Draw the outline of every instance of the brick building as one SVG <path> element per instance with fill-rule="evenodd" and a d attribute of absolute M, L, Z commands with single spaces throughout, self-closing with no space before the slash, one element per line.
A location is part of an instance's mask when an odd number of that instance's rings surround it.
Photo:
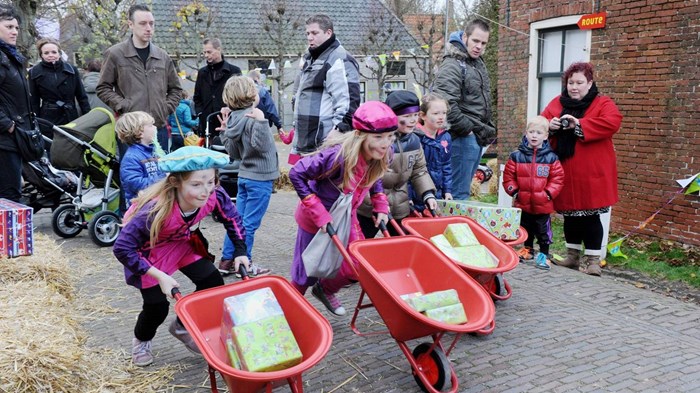
<path fill-rule="evenodd" d="M 621 129 L 614 139 L 617 154 L 620 201 L 612 209 L 611 231 L 628 233 L 659 209 L 660 213 L 638 233 L 700 246 L 700 196 L 679 194 L 671 203 L 666 204 L 680 188 L 675 180 L 686 178 L 700 172 L 700 95 L 700 2 L 687 0 L 620 0 L 572 1 L 500 0 L 499 31 L 498 103 L 499 125 L 499 157 L 503 160 L 519 143 L 527 118 L 538 114 L 550 100 L 560 93 L 562 72 L 572 61 L 591 61 L 595 67 L 595 79 L 601 93 L 614 99 L 624 117 Z M 577 23 L 582 15 L 606 13 L 605 27 L 591 30 L 579 30 Z"/>

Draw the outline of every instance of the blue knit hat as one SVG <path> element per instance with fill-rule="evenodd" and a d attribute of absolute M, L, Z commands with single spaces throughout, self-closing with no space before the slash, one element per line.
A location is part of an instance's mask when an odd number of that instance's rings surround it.
<path fill-rule="evenodd" d="M 195 146 L 186 146 L 166 155 L 159 159 L 158 164 L 159 169 L 165 172 L 185 172 L 201 170 L 213 168 L 222 168 L 229 164 L 229 156 L 225 154 L 201 147 Z"/>

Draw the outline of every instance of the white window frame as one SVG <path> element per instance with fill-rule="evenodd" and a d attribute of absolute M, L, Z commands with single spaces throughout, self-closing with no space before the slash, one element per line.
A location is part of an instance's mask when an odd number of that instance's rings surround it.
<path fill-rule="evenodd" d="M 540 48 L 539 41 L 540 30 L 563 27 L 577 24 L 582 15 L 570 15 L 532 23 L 530 26 L 530 53 L 528 79 L 527 116 L 529 118 L 538 115 L 539 90 L 538 70 L 539 48 Z M 589 57 L 585 61 L 590 61 L 591 34 L 591 30 L 587 30 L 585 47 L 585 51 Z"/>

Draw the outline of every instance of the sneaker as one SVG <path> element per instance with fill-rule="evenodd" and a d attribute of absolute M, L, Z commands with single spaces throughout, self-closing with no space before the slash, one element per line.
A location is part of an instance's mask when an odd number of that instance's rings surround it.
<path fill-rule="evenodd" d="M 132 338 L 132 361 L 134 365 L 140 367 L 144 367 L 149 365 L 153 363 L 154 357 L 151 348 L 152 341 L 141 341 L 136 338 Z"/>
<path fill-rule="evenodd" d="M 532 253 L 532 249 L 528 247 L 524 247 L 517 251 L 517 254 L 520 260 L 520 262 L 528 262 L 532 261 L 534 257 Z"/>
<path fill-rule="evenodd" d="M 234 264 L 233 260 L 229 259 L 224 259 L 222 258 L 219 262 L 218 269 L 221 274 L 225 276 L 230 274 L 233 273 L 232 271 Z"/>
<path fill-rule="evenodd" d="M 346 311 L 337 298 L 334 294 L 330 294 L 325 292 L 322 288 L 318 282 L 312 287 L 312 295 L 317 299 L 322 302 L 325 307 L 333 314 L 337 316 L 342 316 L 346 314 Z"/>
<path fill-rule="evenodd" d="M 550 262 L 545 254 L 538 252 L 535 259 L 535 266 L 540 269 L 546 270 L 550 270 L 551 266 L 550 267 Z"/>
<path fill-rule="evenodd" d="M 261 266 L 255 264 L 251 262 L 250 267 L 247 271 L 248 275 L 251 277 L 264 276 L 269 275 L 272 273 L 271 269 L 265 268 Z M 236 272 L 236 276 L 240 279 L 241 277 L 240 273 Z"/>
<path fill-rule="evenodd" d="M 201 355 L 201 352 L 192 338 L 190 334 L 183 325 L 179 323 L 176 318 L 169 326 L 169 333 L 182 342 L 190 352 Z"/>

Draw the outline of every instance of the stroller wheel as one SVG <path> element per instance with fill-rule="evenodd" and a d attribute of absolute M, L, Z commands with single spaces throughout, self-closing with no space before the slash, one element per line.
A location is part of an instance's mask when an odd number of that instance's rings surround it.
<path fill-rule="evenodd" d="M 83 215 L 74 205 L 62 205 L 55 210 L 52 216 L 52 227 L 55 234 L 64 238 L 72 238 L 78 235 L 82 231 L 84 219 Z"/>
<path fill-rule="evenodd" d="M 432 343 L 422 343 L 413 350 L 413 354 L 419 370 L 414 370 L 414 378 L 422 391 L 427 392 L 429 391 L 418 376 L 418 373 L 423 374 L 435 390 L 440 391 L 444 389 L 448 381 L 451 381 L 451 368 L 449 360 L 441 348 L 436 346 L 430 351 Z"/>
<path fill-rule="evenodd" d="M 88 224 L 89 233 L 94 243 L 101 247 L 108 247 L 113 245 L 117 238 L 120 232 L 120 228 L 121 220 L 117 214 L 113 212 L 105 210 L 106 211 L 101 211 L 95 214 Z"/>

